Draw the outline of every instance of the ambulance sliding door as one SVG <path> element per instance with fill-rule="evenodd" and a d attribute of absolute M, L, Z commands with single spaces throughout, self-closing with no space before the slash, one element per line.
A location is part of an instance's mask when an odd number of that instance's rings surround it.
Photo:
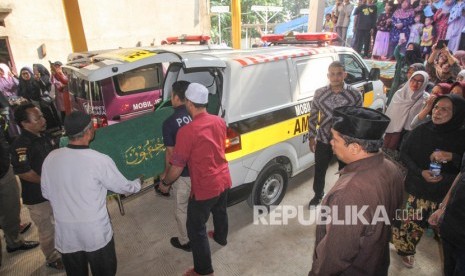
<path fill-rule="evenodd" d="M 299 108 L 296 108 L 296 116 L 297 118 L 295 130 L 301 132 L 300 141 L 301 141 L 299 154 L 300 164 L 308 164 L 313 162 L 314 156 L 310 152 L 308 138 L 308 121 L 310 113 L 309 114 L 312 99 L 316 90 L 328 84 L 327 71 L 328 66 L 334 61 L 333 56 L 328 55 L 326 56 L 321 56 L 309 58 L 295 59 L 295 67 L 297 72 L 298 86 L 298 98 Z"/>

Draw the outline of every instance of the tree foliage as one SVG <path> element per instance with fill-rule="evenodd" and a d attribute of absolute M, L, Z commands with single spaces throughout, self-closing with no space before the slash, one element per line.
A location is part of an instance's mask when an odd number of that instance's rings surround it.
<path fill-rule="evenodd" d="M 264 23 L 264 20 L 255 12 L 251 10 L 252 5 L 265 6 L 278 6 L 283 7 L 283 11 L 274 16 L 268 23 L 278 23 L 285 22 L 300 16 L 300 9 L 304 9 L 309 7 L 309 0 L 241 0 L 241 20 L 242 24 L 255 24 Z M 223 41 L 224 39 L 229 45 L 231 41 L 231 13 L 226 14 L 221 14 L 221 35 Z M 218 41 L 219 36 L 218 31 L 218 15 L 212 13 L 211 22 L 212 37 L 214 42 Z M 210 6 L 227 6 L 231 7 L 231 0 L 210 0 Z M 259 29 L 249 29 L 248 37 L 259 37 Z M 245 29 L 242 27 L 243 37 L 245 34 Z M 261 16 L 265 18 L 265 14 L 263 12 Z M 271 17 L 271 12 L 268 16 Z"/>

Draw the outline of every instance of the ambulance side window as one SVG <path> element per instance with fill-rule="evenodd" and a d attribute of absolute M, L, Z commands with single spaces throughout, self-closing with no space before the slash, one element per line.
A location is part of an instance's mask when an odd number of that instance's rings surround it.
<path fill-rule="evenodd" d="M 339 54 L 341 63 L 345 66 L 345 68 L 347 75 L 345 82 L 348 84 L 352 84 L 363 81 L 365 80 L 364 73 L 364 68 L 361 64 L 356 58 L 355 56 L 348 54 Z"/>
<path fill-rule="evenodd" d="M 234 89 L 238 89 L 236 93 L 241 95 L 240 102 L 235 103 L 240 108 L 242 116 L 248 116 L 287 105 L 292 101 L 292 95 L 290 85 L 290 80 L 286 60 L 280 60 L 272 63 L 265 63 L 244 67 L 240 72 L 237 79 L 233 80 L 235 84 Z"/>
<path fill-rule="evenodd" d="M 300 91 L 298 100 L 311 97 L 317 89 L 324 86 L 328 84 L 327 71 L 328 65 L 333 61 L 333 57 L 327 56 L 325 57 L 321 57 L 308 59 L 296 60 L 296 66 L 298 77 L 299 91 Z"/>
<path fill-rule="evenodd" d="M 153 64 L 142 67 L 120 74 L 114 77 L 116 92 L 121 96 L 142 92 L 160 89 L 162 80 L 162 73 L 161 64 Z"/>

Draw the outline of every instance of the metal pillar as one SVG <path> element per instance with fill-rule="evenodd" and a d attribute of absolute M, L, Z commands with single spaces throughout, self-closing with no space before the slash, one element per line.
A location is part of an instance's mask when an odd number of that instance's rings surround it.
<path fill-rule="evenodd" d="M 232 0 L 231 3 L 232 21 L 232 47 L 235 49 L 241 49 L 241 9 L 240 0 Z"/>
<path fill-rule="evenodd" d="M 62 0 L 66 19 L 67 20 L 68 28 L 70 36 L 73 52 L 78 52 L 87 51 L 87 45 L 81 17 L 80 12 L 78 0 Z"/>

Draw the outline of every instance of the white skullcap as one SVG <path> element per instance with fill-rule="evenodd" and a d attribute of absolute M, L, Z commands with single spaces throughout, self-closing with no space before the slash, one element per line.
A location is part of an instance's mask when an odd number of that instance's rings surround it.
<path fill-rule="evenodd" d="M 208 90 L 204 85 L 197 83 L 191 83 L 188 87 L 185 94 L 186 98 L 192 102 L 198 104 L 207 104 L 208 102 Z"/>

